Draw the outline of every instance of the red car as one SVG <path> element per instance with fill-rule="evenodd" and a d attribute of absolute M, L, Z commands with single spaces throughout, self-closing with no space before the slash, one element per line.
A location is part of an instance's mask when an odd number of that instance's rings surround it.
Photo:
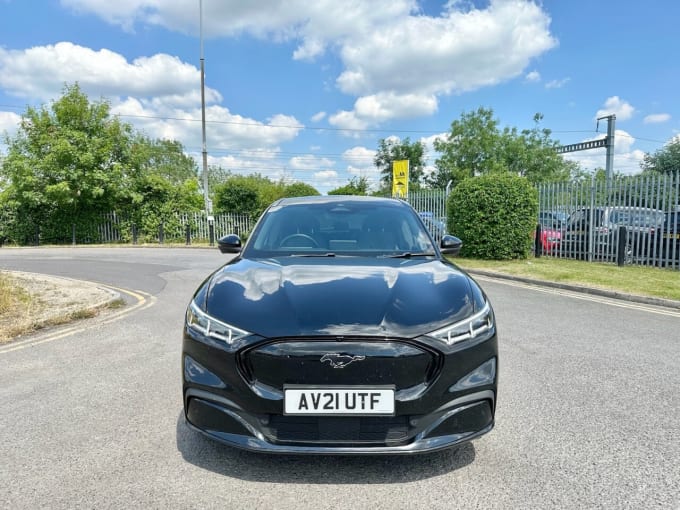
<path fill-rule="evenodd" d="M 562 233 L 560 229 L 557 229 L 551 226 L 543 225 L 541 227 L 541 239 L 542 253 L 551 254 L 555 252 L 558 248 L 562 237 Z M 535 230 L 532 238 L 535 240 Z"/>

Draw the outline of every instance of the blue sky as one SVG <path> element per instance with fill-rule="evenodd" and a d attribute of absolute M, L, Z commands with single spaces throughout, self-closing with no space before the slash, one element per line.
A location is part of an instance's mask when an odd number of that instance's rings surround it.
<path fill-rule="evenodd" d="M 498 0 L 476 1 L 356 0 L 279 1 L 203 0 L 203 34 L 206 72 L 208 161 L 238 173 L 258 172 L 267 177 L 307 182 L 323 192 L 346 183 L 353 176 L 365 176 L 373 183 L 378 177 L 372 161 L 379 139 L 393 136 L 426 142 L 431 164 L 438 155 L 430 148 L 435 137 L 445 134 L 461 113 L 483 106 L 493 109 L 502 126 L 532 127 L 535 112 L 544 114 L 543 124 L 564 145 L 595 138 L 607 131 L 604 123 L 596 134 L 596 116 L 617 114 L 615 172 L 635 174 L 645 152 L 655 152 L 680 133 L 680 108 L 676 96 L 680 75 L 678 64 L 680 1 L 587 0 Z M 0 0 L 0 130 L 13 134 L 26 105 L 46 104 L 59 97 L 64 84 L 78 82 L 92 99 L 108 98 L 114 112 L 150 136 L 177 139 L 201 163 L 199 0 Z M 606 165 L 603 149 L 567 155 L 589 170 Z"/>

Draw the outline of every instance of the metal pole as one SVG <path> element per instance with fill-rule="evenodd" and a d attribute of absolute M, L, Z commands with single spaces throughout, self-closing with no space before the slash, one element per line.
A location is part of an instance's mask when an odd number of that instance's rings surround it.
<path fill-rule="evenodd" d="M 590 205 L 588 211 L 588 227 L 586 235 L 588 236 L 588 242 L 587 259 L 590 263 L 593 261 L 595 238 L 595 202 L 596 184 L 595 175 L 591 176 L 590 197 Z"/>
<path fill-rule="evenodd" d="M 200 21 L 199 22 L 200 50 L 201 92 L 202 124 L 202 159 L 203 181 L 204 200 L 206 215 L 210 215 L 212 212 L 211 202 L 209 198 L 208 168 L 207 157 L 206 132 L 205 97 L 205 78 L 204 74 L 205 64 L 203 42 L 203 29 L 202 0 L 199 0 Z"/>
<path fill-rule="evenodd" d="M 606 190 L 608 196 L 611 189 L 611 184 L 613 175 L 614 159 L 615 133 L 615 125 L 616 115 L 613 114 L 606 117 L 608 123 L 607 132 L 606 155 L 606 184 L 607 182 Z"/>

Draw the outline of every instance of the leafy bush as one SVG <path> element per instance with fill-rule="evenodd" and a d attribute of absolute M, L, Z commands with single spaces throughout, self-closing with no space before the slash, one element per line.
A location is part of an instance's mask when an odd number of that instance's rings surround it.
<path fill-rule="evenodd" d="M 313 187 L 300 181 L 287 184 L 282 181 L 274 182 L 269 179 L 258 174 L 249 175 L 232 175 L 213 188 L 215 213 L 232 213 L 248 215 L 253 220 L 257 219 L 268 206 L 276 200 L 286 197 L 312 196 L 321 194 Z"/>
<path fill-rule="evenodd" d="M 535 226 L 535 219 L 538 213 L 538 192 L 526 178 L 507 173 L 496 173 L 488 175 L 466 179 L 454 188 L 447 201 L 448 219 L 448 230 L 463 240 L 461 256 L 493 260 L 505 260 L 517 258 L 527 258 L 531 249 L 531 234 Z"/>

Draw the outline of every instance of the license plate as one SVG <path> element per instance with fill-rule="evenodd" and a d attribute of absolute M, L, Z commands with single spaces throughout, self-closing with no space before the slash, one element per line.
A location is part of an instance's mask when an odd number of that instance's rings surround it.
<path fill-rule="evenodd" d="M 674 239 L 672 238 L 679 239 L 680 239 L 680 233 L 676 233 L 678 234 L 665 234 L 664 233 L 663 238 Z"/>
<path fill-rule="evenodd" d="M 290 387 L 284 388 L 284 414 L 289 415 L 394 415 L 395 400 L 393 387 L 356 387 Z"/>

